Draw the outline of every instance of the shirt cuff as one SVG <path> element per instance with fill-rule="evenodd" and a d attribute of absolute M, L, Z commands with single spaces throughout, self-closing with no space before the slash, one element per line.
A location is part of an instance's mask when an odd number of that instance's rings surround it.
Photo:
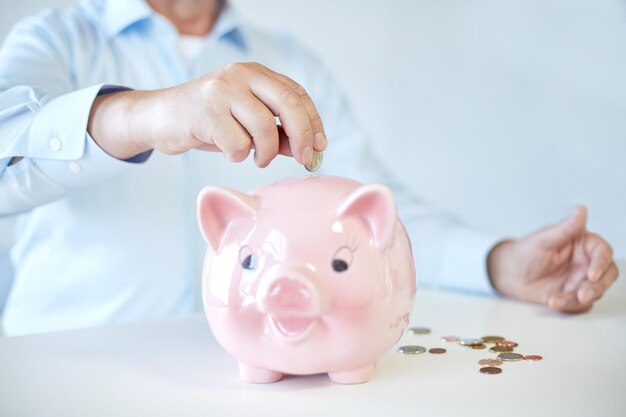
<path fill-rule="evenodd" d="M 85 144 L 85 134 L 90 113 L 93 102 L 103 86 L 99 84 L 79 90 L 57 97 L 43 105 L 34 118 L 33 122 L 29 129 L 29 138 L 28 143 L 29 149 L 20 156 L 35 159 L 66 160 L 77 160 L 83 156 Z"/>
<path fill-rule="evenodd" d="M 57 184 L 68 190 L 83 187 L 96 183 L 105 178 L 109 178 L 125 171 L 131 167 L 139 165 L 138 163 L 144 162 L 149 156 L 150 152 L 143 153 L 127 161 L 117 159 L 108 154 L 97 145 L 89 135 L 83 132 L 83 155 L 75 160 L 62 161 L 48 160 L 42 159 L 32 160 L 33 164 L 45 175 L 50 178 Z"/>
<path fill-rule="evenodd" d="M 491 284 L 488 274 L 487 265 L 487 257 L 492 248 L 498 243 L 504 240 L 504 237 L 478 233 L 469 229 L 463 229 L 454 232 L 444 249 L 439 277 L 439 283 L 441 287 L 486 295 L 495 295 L 496 291 Z"/>
<path fill-rule="evenodd" d="M 29 157 L 38 169 L 57 184 L 66 189 L 77 188 L 95 183 L 104 178 L 111 177 L 138 163 L 144 162 L 151 156 L 151 151 L 144 152 L 126 161 L 117 159 L 106 153 L 90 136 L 87 132 L 87 125 L 92 105 L 97 95 L 127 90 L 123 87 L 100 84 L 70 93 L 55 99 L 46 104 L 37 116 L 31 130 L 31 142 L 42 148 L 38 152 L 30 153 Z M 48 137 L 49 141 L 33 139 Z"/>

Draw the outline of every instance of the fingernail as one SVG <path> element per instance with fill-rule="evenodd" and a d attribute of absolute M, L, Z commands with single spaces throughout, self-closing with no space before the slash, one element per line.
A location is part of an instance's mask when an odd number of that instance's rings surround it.
<path fill-rule="evenodd" d="M 566 302 L 564 299 L 560 298 L 554 298 L 551 303 L 553 308 L 558 309 L 562 308 L 565 306 Z"/>
<path fill-rule="evenodd" d="M 583 290 L 580 298 L 580 303 L 585 304 L 589 302 L 593 299 L 595 294 L 594 293 L 593 289 L 589 288 L 587 288 Z"/>
<path fill-rule="evenodd" d="M 325 135 L 323 132 L 319 132 L 315 134 L 314 141 L 315 149 L 319 151 L 320 151 L 324 150 L 327 145 L 327 140 Z"/>
<path fill-rule="evenodd" d="M 301 156 L 302 162 L 305 166 L 306 165 L 311 163 L 313 158 L 313 150 L 311 146 L 308 146 L 303 149 Z"/>
<path fill-rule="evenodd" d="M 593 275 L 592 281 L 597 282 L 600 278 L 602 275 L 603 271 L 599 270 L 598 269 Z"/>

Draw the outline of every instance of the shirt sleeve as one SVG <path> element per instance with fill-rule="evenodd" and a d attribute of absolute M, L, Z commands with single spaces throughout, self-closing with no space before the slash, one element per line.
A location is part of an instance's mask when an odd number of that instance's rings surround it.
<path fill-rule="evenodd" d="M 78 88 L 72 78 L 71 54 L 72 40 L 66 37 L 59 17 L 50 12 L 21 22 L 9 35 L 0 53 L 0 215 L 19 213 L 60 198 L 77 188 L 84 187 L 116 174 L 137 162 L 142 162 L 145 158 L 123 162 L 105 153 L 87 133 L 87 125 L 92 104 L 97 95 L 114 91 L 117 87 L 105 86 L 101 84 Z M 10 166 L 13 157 L 22 157 L 20 161 Z"/>
<path fill-rule="evenodd" d="M 455 216 L 419 198 L 391 173 L 376 156 L 363 130 L 356 121 L 346 99 L 328 72 L 314 56 L 293 44 L 294 74 L 298 74 L 298 80 L 311 94 L 324 122 L 329 141 L 320 173 L 350 177 L 365 183 L 382 183 L 391 189 L 396 199 L 399 215 L 411 238 L 416 269 L 418 285 L 444 289 L 450 289 L 481 294 L 496 294 L 488 276 L 486 260 L 490 250 L 504 238 L 472 229 Z"/>

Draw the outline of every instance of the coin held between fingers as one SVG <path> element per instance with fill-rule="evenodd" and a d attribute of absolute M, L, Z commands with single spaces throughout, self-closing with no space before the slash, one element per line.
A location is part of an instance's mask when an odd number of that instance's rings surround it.
<path fill-rule="evenodd" d="M 323 156 L 322 152 L 314 151 L 313 156 L 310 163 L 305 165 L 305 168 L 310 172 L 314 172 L 318 170 L 321 165 L 323 158 Z"/>

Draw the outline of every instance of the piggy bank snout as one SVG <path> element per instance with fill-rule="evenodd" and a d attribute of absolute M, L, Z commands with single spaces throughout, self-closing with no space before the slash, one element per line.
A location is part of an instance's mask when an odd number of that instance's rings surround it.
<path fill-rule="evenodd" d="M 259 310 L 266 314 L 277 315 L 307 316 L 311 317 L 319 315 L 321 311 L 319 292 L 311 282 L 305 278 L 297 276 L 281 276 L 267 280 L 260 285 L 257 295 L 257 301 Z"/>

